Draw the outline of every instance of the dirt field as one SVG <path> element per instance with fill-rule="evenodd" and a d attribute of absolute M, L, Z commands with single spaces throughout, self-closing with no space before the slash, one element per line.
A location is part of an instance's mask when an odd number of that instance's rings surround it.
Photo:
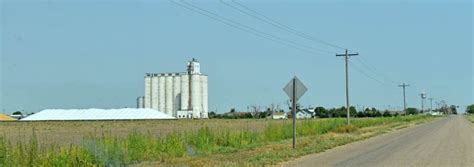
<path fill-rule="evenodd" d="M 193 131 L 206 126 L 213 129 L 225 128 L 232 129 L 248 129 L 254 131 L 263 130 L 269 122 L 280 124 L 287 120 L 228 120 L 215 119 L 211 120 L 155 120 L 133 121 L 68 121 L 38 122 L 21 122 L 17 121 L 13 122 L 0 122 L 0 135 L 5 137 L 9 141 L 28 140 L 34 130 L 40 143 L 66 145 L 72 143 L 79 143 L 84 135 L 110 133 L 120 136 L 124 136 L 129 134 L 134 131 L 138 131 L 146 133 L 150 133 L 158 136 L 167 134 L 174 131 L 178 132 L 185 131 Z"/>

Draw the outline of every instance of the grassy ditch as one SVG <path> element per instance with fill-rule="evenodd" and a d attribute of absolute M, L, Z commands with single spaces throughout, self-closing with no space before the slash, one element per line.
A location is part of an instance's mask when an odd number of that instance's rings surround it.
<path fill-rule="evenodd" d="M 161 165 L 176 165 L 183 164 L 195 166 L 221 166 L 264 165 L 273 164 L 291 158 L 331 148 L 340 145 L 372 136 L 382 133 L 388 129 L 431 120 L 434 117 L 424 116 L 410 116 L 404 117 L 368 118 L 353 119 L 351 126 L 345 125 L 345 119 L 336 118 L 332 119 L 304 120 L 297 122 L 297 132 L 299 149 L 288 152 L 289 142 L 292 136 L 292 130 L 291 121 L 277 124 L 270 120 L 262 131 L 253 131 L 249 129 L 233 129 L 229 128 L 213 129 L 204 126 L 196 131 L 180 132 L 173 132 L 163 136 L 159 136 L 149 133 L 135 131 L 125 137 L 115 135 L 111 133 L 104 133 L 100 135 L 93 134 L 85 136 L 79 144 L 71 144 L 67 146 L 60 146 L 53 144 L 38 144 L 34 131 L 28 141 L 9 141 L 0 136 L 0 166 L 103 166 L 148 165 L 152 166 Z"/>
<path fill-rule="evenodd" d="M 473 123 L 474 123 L 474 114 L 468 114 L 470 115 L 466 115 L 466 118 Z"/>

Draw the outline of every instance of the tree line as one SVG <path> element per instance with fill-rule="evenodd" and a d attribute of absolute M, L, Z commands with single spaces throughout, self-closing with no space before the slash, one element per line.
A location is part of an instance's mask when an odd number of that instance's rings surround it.
<path fill-rule="evenodd" d="M 474 104 L 470 104 L 472 105 L 467 106 L 466 111 L 466 113 L 470 114 L 474 114 Z"/>
<path fill-rule="evenodd" d="M 209 118 L 228 119 L 259 119 L 268 118 L 272 116 L 274 112 L 284 112 L 284 110 L 272 108 L 268 108 L 261 112 L 259 108 L 252 107 L 251 111 L 244 112 L 240 112 L 236 111 L 233 107 L 229 112 L 219 114 L 215 112 L 209 112 Z M 404 113 L 386 110 L 382 111 L 375 108 L 367 108 L 362 111 L 357 111 L 355 107 L 353 106 L 349 108 L 351 117 L 388 117 L 404 115 Z M 343 107 L 337 108 L 329 108 L 327 109 L 323 107 L 317 107 L 311 110 L 311 112 L 314 112 L 314 117 L 321 118 L 331 118 L 346 117 L 346 107 Z M 419 109 L 413 108 L 407 108 L 408 114 L 411 115 L 416 115 L 420 113 Z M 290 119 L 291 117 L 291 112 L 287 112 Z M 301 110 L 298 104 L 297 109 L 298 111 L 302 111 Z"/>

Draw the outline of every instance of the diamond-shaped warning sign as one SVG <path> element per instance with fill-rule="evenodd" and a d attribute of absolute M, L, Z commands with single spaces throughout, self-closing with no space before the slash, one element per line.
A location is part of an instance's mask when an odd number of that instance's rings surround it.
<path fill-rule="evenodd" d="M 293 99 L 293 92 L 296 92 L 294 93 L 295 97 L 295 101 L 298 101 L 304 94 L 307 90 L 307 89 L 303 83 L 295 76 L 283 89 L 290 98 Z"/>

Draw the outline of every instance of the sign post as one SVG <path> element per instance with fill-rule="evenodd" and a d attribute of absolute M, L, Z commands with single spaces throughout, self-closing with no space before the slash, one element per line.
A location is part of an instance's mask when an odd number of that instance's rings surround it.
<path fill-rule="evenodd" d="M 293 129 L 293 139 L 292 148 L 295 149 L 296 147 L 296 118 L 297 102 L 300 98 L 307 90 L 307 89 L 299 79 L 295 76 L 283 89 L 286 94 L 291 98 L 292 104 L 292 109 Z"/>

